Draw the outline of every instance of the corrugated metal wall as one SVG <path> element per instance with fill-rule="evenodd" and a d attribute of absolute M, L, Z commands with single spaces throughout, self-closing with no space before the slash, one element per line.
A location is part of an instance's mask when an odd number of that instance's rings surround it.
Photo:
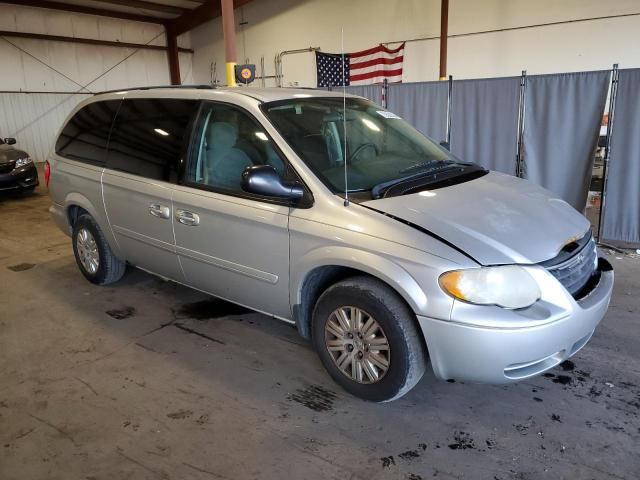
<path fill-rule="evenodd" d="M 15 137 L 18 142 L 17 146 L 28 152 L 35 161 L 41 162 L 45 160 L 55 140 L 56 135 L 60 127 L 69 113 L 80 101 L 90 96 L 89 94 L 78 95 L 58 94 L 36 94 L 2 93 L 0 97 L 0 135 Z"/>
<path fill-rule="evenodd" d="M 26 151 L 38 162 L 44 161 L 57 132 L 68 113 L 91 92 L 139 86 L 168 84 L 170 80 L 166 53 L 162 51 L 142 50 L 4 37 L 0 37 L 0 60 L 2 67 L 0 78 L 0 137 L 17 137 L 18 147 Z M 157 45 L 165 45 L 163 26 L 100 17 L 4 4 L 0 4 L 0 30 L 38 33 Z M 193 83 L 191 54 L 180 54 L 182 83 Z M 180 46 L 188 47 L 189 37 L 185 35 L 179 39 Z M 59 93 L 19 93 L 15 92 L 63 92 Z M 82 95 L 69 95 L 81 91 L 86 93 Z"/>

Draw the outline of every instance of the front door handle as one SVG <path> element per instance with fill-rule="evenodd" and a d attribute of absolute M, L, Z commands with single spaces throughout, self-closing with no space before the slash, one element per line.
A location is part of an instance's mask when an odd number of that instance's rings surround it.
<path fill-rule="evenodd" d="M 188 226 L 197 226 L 200 222 L 200 218 L 198 214 L 184 210 L 178 209 L 176 211 L 176 220 L 181 223 Z"/>
<path fill-rule="evenodd" d="M 149 213 L 154 216 L 164 219 L 170 218 L 170 207 L 162 205 L 153 203 L 149 205 Z"/>

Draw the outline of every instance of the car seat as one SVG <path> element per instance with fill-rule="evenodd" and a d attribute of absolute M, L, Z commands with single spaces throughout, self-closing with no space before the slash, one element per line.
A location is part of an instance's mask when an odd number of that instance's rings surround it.
<path fill-rule="evenodd" d="M 239 188 L 242 173 L 246 167 L 252 165 L 251 160 L 247 154 L 241 150 L 235 147 L 238 135 L 237 129 L 233 124 L 226 122 L 214 122 L 209 128 L 207 134 L 207 154 L 208 184 L 214 186 L 220 186 L 228 188 Z"/>

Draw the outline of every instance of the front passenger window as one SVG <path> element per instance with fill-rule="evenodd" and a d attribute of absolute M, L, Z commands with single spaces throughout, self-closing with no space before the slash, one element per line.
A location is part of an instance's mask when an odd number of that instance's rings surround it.
<path fill-rule="evenodd" d="M 249 165 L 271 165 L 282 175 L 284 171 L 284 163 L 273 146 L 271 141 L 258 122 L 244 112 L 226 105 L 210 105 L 205 107 L 198 126 L 198 133 L 192 160 L 187 171 L 187 180 L 191 183 L 202 184 L 210 187 L 241 192 L 241 174 Z"/>

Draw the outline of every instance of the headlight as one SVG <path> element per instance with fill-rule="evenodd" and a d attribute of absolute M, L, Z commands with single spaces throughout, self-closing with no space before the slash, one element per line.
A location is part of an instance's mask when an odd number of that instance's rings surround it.
<path fill-rule="evenodd" d="M 31 161 L 30 157 L 23 157 L 25 158 L 21 158 L 17 159 L 14 168 L 16 168 L 16 169 L 24 166 L 30 163 L 32 163 L 32 159 Z"/>
<path fill-rule="evenodd" d="M 534 278 L 522 267 L 514 265 L 486 267 L 474 269 L 450 271 L 441 275 L 439 281 L 441 288 L 447 293 L 457 299 L 474 304 L 485 305 L 495 305 L 506 308 L 512 309 L 528 307 L 540 299 L 541 293 L 538 285 Z"/>

